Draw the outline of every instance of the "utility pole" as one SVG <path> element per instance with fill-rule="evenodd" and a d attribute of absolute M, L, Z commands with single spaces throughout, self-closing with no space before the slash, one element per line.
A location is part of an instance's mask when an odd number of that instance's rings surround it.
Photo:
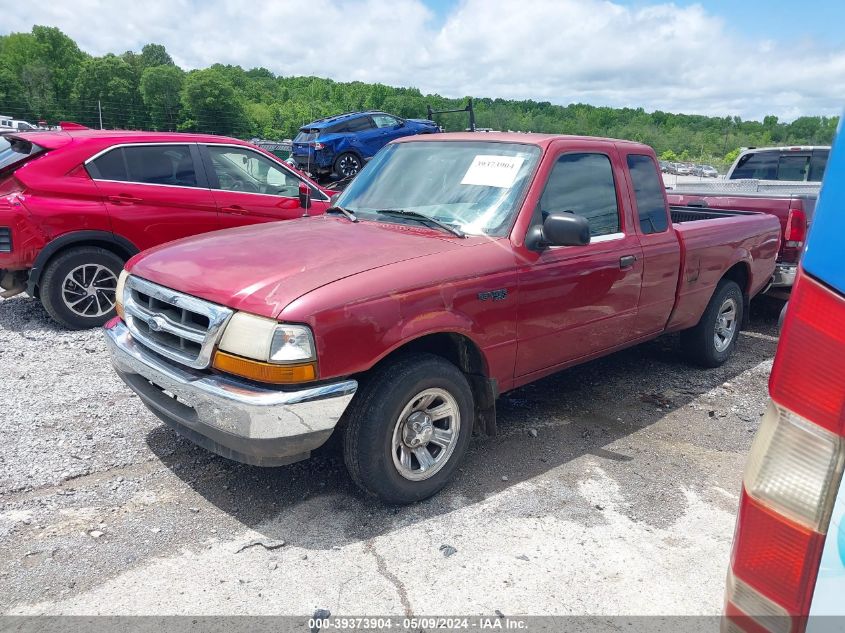
<path fill-rule="evenodd" d="M 100 128 L 102 131 L 103 127 L 102 116 L 101 102 L 98 98 L 98 103 L 99 123 Z"/>

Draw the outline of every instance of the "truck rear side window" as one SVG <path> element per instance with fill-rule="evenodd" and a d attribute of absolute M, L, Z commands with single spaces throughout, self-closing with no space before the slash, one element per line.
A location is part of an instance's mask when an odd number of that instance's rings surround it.
<path fill-rule="evenodd" d="M 641 233 L 646 234 L 659 233 L 668 229 L 668 220 L 662 180 L 658 176 L 658 172 L 652 159 L 648 155 L 631 154 L 627 155 L 627 163 L 633 184 Z"/>
<path fill-rule="evenodd" d="M 540 208 L 544 216 L 549 213 L 570 212 L 583 216 L 589 220 L 591 236 L 609 235 L 620 232 L 620 225 L 615 182 L 610 161 L 608 155 L 593 153 L 573 153 L 560 156 L 552 170 L 540 200 Z"/>

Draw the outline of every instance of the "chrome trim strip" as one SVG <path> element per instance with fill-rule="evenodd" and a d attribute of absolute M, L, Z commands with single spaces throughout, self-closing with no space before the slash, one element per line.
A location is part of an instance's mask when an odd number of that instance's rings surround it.
<path fill-rule="evenodd" d="M 252 145 L 245 145 L 233 143 L 218 143 L 210 141 L 175 141 L 173 142 L 126 142 L 112 145 L 94 154 L 82 163 L 86 166 L 100 157 L 113 150 L 125 147 L 132 147 L 143 146 L 147 147 L 162 146 L 173 146 L 177 145 L 186 146 L 195 145 L 233 147 L 255 152 L 273 162 L 280 168 L 298 181 L 308 184 L 320 197 L 320 201 L 325 202 L 330 201 L 330 196 L 317 187 L 316 183 L 304 180 L 301 175 L 290 168 L 286 163 L 270 153 L 266 153 Z M 124 181 L 99 178 L 91 178 L 98 182 L 106 182 L 139 185 L 192 189 L 203 189 L 211 191 L 227 191 L 227 190 L 201 186 L 172 185 L 131 181 Z M 264 195 L 276 198 L 294 199 L 298 196 L 275 196 L 271 194 L 265 194 L 250 192 L 233 192 L 237 193 L 250 193 L 254 195 Z"/>
<path fill-rule="evenodd" d="M 621 232 L 609 234 L 591 237 L 590 244 L 598 243 L 616 240 L 623 239 L 625 238 L 625 234 Z"/>
<path fill-rule="evenodd" d="M 146 146 L 144 147 L 157 146 L 172 146 L 179 145 L 188 147 L 191 145 L 197 145 L 197 141 L 186 141 L 163 142 L 125 142 L 112 145 L 96 153 L 84 161 L 83 165 L 87 165 L 103 155 L 115 149 L 125 147 Z M 110 181 L 113 182 L 135 182 L 133 181 Z M 149 183 L 134 183 L 137 184 L 151 184 Z"/>

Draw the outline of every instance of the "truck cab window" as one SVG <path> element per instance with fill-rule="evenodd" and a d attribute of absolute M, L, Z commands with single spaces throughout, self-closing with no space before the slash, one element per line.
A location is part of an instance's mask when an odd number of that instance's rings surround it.
<path fill-rule="evenodd" d="M 806 155 L 782 155 L 779 160 L 777 180 L 804 181 L 807 179 L 810 156 Z"/>
<path fill-rule="evenodd" d="M 812 182 L 821 182 L 823 178 L 829 155 L 829 150 L 814 150 L 812 155 L 808 180 Z"/>
<path fill-rule="evenodd" d="M 540 200 L 540 209 L 543 216 L 555 212 L 570 212 L 588 218 L 591 236 L 609 235 L 620 232 L 620 224 L 615 182 L 609 157 L 605 154 L 593 153 L 573 153 L 560 156 L 552 170 Z"/>
<path fill-rule="evenodd" d="M 737 167 L 733 171 L 731 175 L 731 179 L 750 179 L 773 180 L 777 179 L 778 161 L 779 152 L 775 151 L 750 153 L 740 157 Z"/>
<path fill-rule="evenodd" d="M 640 229 L 643 234 L 659 233 L 668 229 L 668 219 L 663 184 L 659 178 L 657 169 L 652 160 L 649 156 L 638 154 L 628 154 L 627 163 L 633 184 Z"/>

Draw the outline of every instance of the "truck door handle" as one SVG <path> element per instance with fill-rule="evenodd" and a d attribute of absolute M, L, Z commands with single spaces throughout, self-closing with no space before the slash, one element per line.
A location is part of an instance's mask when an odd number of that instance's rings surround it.
<path fill-rule="evenodd" d="M 139 203 L 143 200 L 127 194 L 120 194 L 118 195 L 113 195 L 106 197 L 110 202 L 117 205 Z"/>
<path fill-rule="evenodd" d="M 230 214 L 244 215 L 248 213 L 246 209 L 238 205 L 233 205 L 222 208 L 222 212 Z"/>
<path fill-rule="evenodd" d="M 634 266 L 637 258 L 633 255 L 628 255 L 620 257 L 619 264 L 620 269 L 626 269 Z"/>

